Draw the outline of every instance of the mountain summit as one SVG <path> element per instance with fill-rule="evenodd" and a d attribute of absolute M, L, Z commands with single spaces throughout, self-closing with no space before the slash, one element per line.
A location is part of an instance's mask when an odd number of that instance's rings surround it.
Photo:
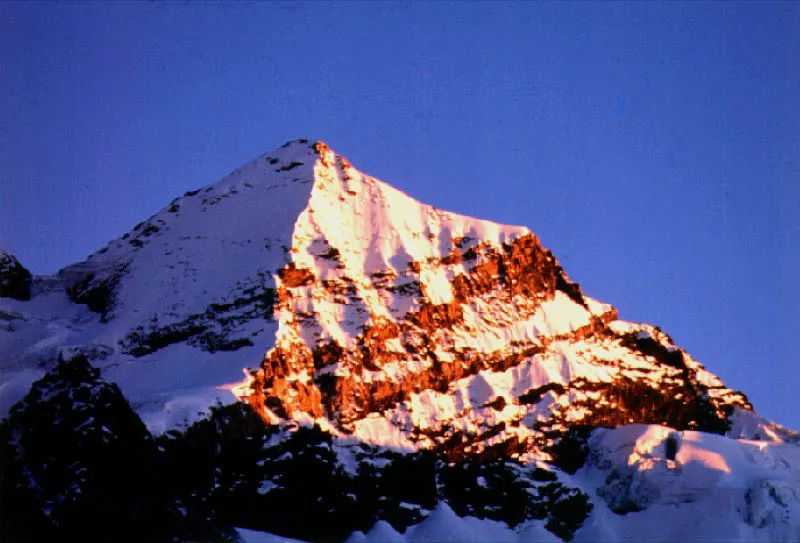
<path fill-rule="evenodd" d="M 228 439 L 233 462 L 218 447 L 209 453 L 208 464 L 175 483 L 177 511 L 199 511 L 223 525 L 260 529 L 302 539 L 409 540 L 459 533 L 485 539 L 624 539 L 642 533 L 688 540 L 739 533 L 765 540 L 799 535 L 796 435 L 757 416 L 743 394 L 729 389 L 657 327 L 620 320 L 615 308 L 586 296 L 530 230 L 466 217 L 423 204 L 359 170 L 323 143 L 297 140 L 252 161 L 212 186 L 189 192 L 91 256 L 48 277 L 24 277 L 24 268 L 9 255 L 7 268 L 27 286 L 0 300 L 1 415 L 62 358 L 81 356 L 117 385 L 179 473 L 188 442 Z M 724 501 L 717 511 L 730 531 L 680 530 L 662 518 L 669 506 L 689 520 Z M 303 522 L 302 510 L 311 506 L 323 523 L 312 527 Z M 202 469 L 215 473 L 209 488 Z M 232 477 L 224 491 L 218 478 Z M 662 519 L 658 533 L 650 519 Z"/>

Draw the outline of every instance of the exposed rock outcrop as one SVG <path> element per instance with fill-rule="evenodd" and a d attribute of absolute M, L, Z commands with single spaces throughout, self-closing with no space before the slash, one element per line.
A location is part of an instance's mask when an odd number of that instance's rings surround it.
<path fill-rule="evenodd" d="M 0 250 L 0 297 L 12 298 L 20 300 L 29 300 L 31 295 L 31 285 L 32 277 L 30 272 L 24 267 L 19 262 L 15 256 L 5 251 Z"/>

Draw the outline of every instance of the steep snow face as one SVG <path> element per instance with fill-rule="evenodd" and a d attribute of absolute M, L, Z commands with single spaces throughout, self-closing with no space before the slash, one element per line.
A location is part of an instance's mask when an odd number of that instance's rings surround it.
<path fill-rule="evenodd" d="M 112 287 L 103 309 L 111 327 L 126 327 L 151 324 L 155 320 L 160 327 L 175 323 L 180 318 L 205 312 L 212 303 L 228 303 L 247 288 L 271 282 L 271 274 L 286 264 L 292 244 L 293 226 L 298 216 L 307 205 L 314 183 L 315 151 L 307 143 L 293 142 L 271 154 L 259 157 L 218 182 L 197 191 L 190 191 L 150 218 L 135 226 L 132 231 L 89 257 L 87 261 L 67 267 L 60 272 L 78 300 L 83 295 L 91 302 L 92 287 L 107 283 Z"/>
<path fill-rule="evenodd" d="M 63 348 L 79 349 L 104 370 L 104 377 L 117 382 L 154 432 L 158 432 L 192 418 L 216 401 L 231 402 L 236 398 L 221 386 L 241 378 L 243 367 L 257 364 L 273 341 L 277 326 L 272 317 L 273 274 L 288 262 L 295 221 L 309 201 L 314 182 L 315 149 L 308 141 L 299 140 L 258 158 L 213 185 L 188 193 L 83 261 L 61 270 L 57 276 L 34 279 L 32 300 L 25 302 L 3 298 L 0 303 L 0 349 L 3 353 L 0 404 L 4 413 L 55 360 Z"/>
<path fill-rule="evenodd" d="M 732 438 L 736 439 L 766 441 L 781 443 L 785 442 L 788 443 L 800 444 L 800 434 L 792 430 L 786 428 L 776 423 L 763 418 L 752 411 L 740 409 L 735 409 L 731 418 L 731 428 L 727 435 Z"/>

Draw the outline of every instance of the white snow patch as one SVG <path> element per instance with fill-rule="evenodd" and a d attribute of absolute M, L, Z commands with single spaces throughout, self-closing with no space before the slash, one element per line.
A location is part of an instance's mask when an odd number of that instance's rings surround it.
<path fill-rule="evenodd" d="M 355 422 L 353 436 L 366 443 L 380 446 L 397 451 L 412 451 L 417 449 L 417 446 L 409 440 L 407 434 L 386 418 L 380 417 L 368 417 Z"/>
<path fill-rule="evenodd" d="M 595 495 L 598 502 L 590 518 L 576 534 L 575 541 L 587 542 L 600 540 L 637 541 L 794 541 L 800 533 L 800 448 L 789 443 L 737 440 L 722 436 L 692 431 L 676 432 L 669 428 L 651 425 L 631 425 L 613 430 L 598 430 L 593 433 L 591 462 L 571 479 Z M 604 499 L 615 501 L 621 497 L 643 509 L 620 516 L 601 506 Z M 669 436 L 676 438 L 679 444 L 675 461 L 667 458 L 665 445 Z"/>
<path fill-rule="evenodd" d="M 304 543 L 303 541 L 258 531 L 242 528 L 236 528 L 236 530 L 242 543 Z"/>

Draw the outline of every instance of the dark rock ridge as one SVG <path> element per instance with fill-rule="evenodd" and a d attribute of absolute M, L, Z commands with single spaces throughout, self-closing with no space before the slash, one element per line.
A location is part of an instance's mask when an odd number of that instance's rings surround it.
<path fill-rule="evenodd" d="M 217 302 L 209 304 L 202 313 L 191 314 L 180 321 L 162 326 L 154 317 L 147 326 L 137 326 L 120 341 L 123 352 L 139 357 L 147 355 L 173 344 L 184 342 L 212 353 L 218 351 L 234 351 L 253 344 L 249 338 L 237 333 L 237 325 L 249 320 L 258 319 L 271 320 L 273 312 L 274 289 L 260 284 L 237 290 L 228 302 Z"/>
<path fill-rule="evenodd" d="M 27 396 L 13 407 L 8 419 L 0 424 L 0 537 L 4 541 L 168 541 L 183 521 L 180 513 L 159 482 L 156 466 L 158 451 L 154 440 L 115 384 L 104 381 L 83 356 L 59 363 L 54 370 L 33 385 Z"/>
<path fill-rule="evenodd" d="M 32 277 L 30 272 L 24 267 L 19 262 L 15 256 L 7 252 L 0 250 L 0 297 L 12 298 L 25 301 L 30 299 L 31 295 L 31 283 Z"/>
<path fill-rule="evenodd" d="M 101 315 L 101 321 L 105 322 L 113 316 L 113 312 L 116 302 L 116 287 L 127 270 L 127 264 L 119 264 L 109 270 L 105 270 L 101 273 L 88 270 L 82 273 L 75 270 L 63 270 L 59 273 L 65 277 L 66 293 L 73 302 L 85 305 L 92 311 Z M 81 267 L 76 267 L 79 271 Z"/>

